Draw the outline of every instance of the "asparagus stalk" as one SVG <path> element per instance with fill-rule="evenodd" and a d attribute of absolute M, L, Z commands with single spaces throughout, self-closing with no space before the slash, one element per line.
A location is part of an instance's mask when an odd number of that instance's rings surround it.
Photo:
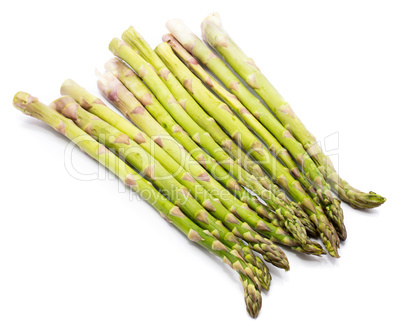
<path fill-rule="evenodd" d="M 223 222 L 225 226 L 237 236 L 248 242 L 251 247 L 262 255 L 265 260 L 280 268 L 289 269 L 289 264 L 286 256 L 281 249 L 266 238 L 253 231 L 247 223 L 239 221 L 233 214 L 227 211 L 225 207 L 218 201 L 197 182 L 193 178 L 190 173 L 185 170 L 163 149 L 148 137 L 148 135 L 140 130 L 127 120 L 122 117 L 111 110 L 98 98 L 91 94 L 72 80 L 66 80 L 61 87 L 61 94 L 70 96 L 85 109 L 116 128 L 123 133 L 127 135 L 146 151 L 160 162 L 164 168 L 170 172 L 180 183 L 188 188 L 190 192 L 202 205 L 208 211 Z"/>
<path fill-rule="evenodd" d="M 163 127 L 168 129 L 180 126 L 203 148 L 223 166 L 229 172 L 234 175 L 238 175 L 237 179 L 240 180 L 240 184 L 244 185 L 249 183 L 256 182 L 256 179 L 247 173 L 228 156 L 212 138 L 209 134 L 201 129 L 180 107 L 175 111 L 169 110 L 175 116 L 176 120 L 181 120 L 178 125 L 170 115 L 169 115 L 150 90 L 145 85 L 139 77 L 130 69 L 117 59 L 113 59 L 105 64 L 106 69 L 110 71 L 139 101 L 142 101 L 144 106 L 149 112 Z M 263 217 L 267 217 L 268 213 L 263 205 L 259 202 L 252 201 L 252 196 L 241 187 L 232 187 L 231 190 L 238 198 L 244 198 L 246 202 L 257 212 Z M 229 174 L 225 173 L 228 178 L 230 178 Z M 252 177 L 252 179 L 247 178 Z"/>
<path fill-rule="evenodd" d="M 240 160 L 244 168 L 251 172 L 258 170 L 262 172 L 256 175 L 261 181 L 262 177 L 261 174 L 264 175 L 263 181 L 258 184 L 246 180 L 245 186 L 250 188 L 253 192 L 262 197 L 267 195 L 271 195 L 270 207 L 275 211 L 280 207 L 284 207 L 290 205 L 286 197 L 269 178 L 265 176 L 259 166 L 246 157 L 244 158 L 238 158 L 238 156 L 244 155 L 238 147 L 221 129 L 212 118 L 210 118 L 178 81 L 170 72 L 162 61 L 139 33 L 132 27 L 123 32 L 122 38 L 142 56 L 147 61 L 153 66 L 162 80 L 189 115 L 207 132 L 233 157 L 237 160 Z M 123 70 L 121 74 L 121 79 L 126 81 L 131 80 L 132 73 Z M 290 208 L 299 218 L 308 220 L 307 214 L 301 215 L 294 206 Z M 176 121 L 184 120 L 183 114 L 177 114 Z M 235 175 L 239 181 L 241 175 Z M 264 191 L 264 189 L 269 189 L 271 193 Z M 184 127 L 186 122 L 179 124 Z M 130 77 L 125 79 L 126 75 Z M 233 175 L 233 171 L 229 170 Z"/>
<path fill-rule="evenodd" d="M 288 169 L 281 165 L 270 153 L 256 138 L 238 118 L 234 116 L 228 106 L 217 99 L 190 70 L 179 61 L 175 61 L 176 57 L 170 47 L 167 43 L 162 43 L 155 50 L 170 70 L 183 85 L 187 90 L 198 102 L 234 139 L 238 141 L 251 156 L 259 161 L 261 166 L 269 173 L 271 177 L 287 191 L 295 200 L 299 202 L 314 222 L 322 240 L 328 251 L 333 257 L 339 257 L 337 250 L 339 243 L 339 239 L 332 225 L 328 220 L 320 206 L 308 196 L 301 186 L 299 182 L 292 177 Z"/>
<path fill-rule="evenodd" d="M 243 221 L 248 223 L 253 229 L 269 239 L 274 240 L 300 251 L 300 243 L 290 236 L 284 230 L 273 225 L 267 221 L 261 218 L 245 204 L 241 202 L 234 197 L 221 185 L 210 176 L 208 181 L 200 182 L 210 193 L 222 202 L 225 207 Z M 142 121 L 145 119 L 138 119 L 137 113 L 131 113 L 131 111 L 137 108 L 139 103 L 135 98 L 111 73 L 108 80 L 103 81 L 98 81 L 98 85 L 103 95 L 126 115 L 131 120 L 140 127 L 141 121 L 144 131 L 151 130 L 147 125 L 154 120 L 151 116 L 148 121 Z M 319 255 L 322 254 L 322 250 L 317 243 L 308 242 L 302 252 L 308 252 Z M 199 164 L 191 163 L 188 169 L 185 165 L 185 169 L 193 175 L 190 168 L 200 168 Z M 160 129 L 153 135 L 157 136 L 164 129 Z M 146 114 L 144 109 L 142 116 Z"/>
<path fill-rule="evenodd" d="M 32 116 L 44 122 L 76 144 L 85 152 L 107 168 L 117 176 L 129 187 L 141 196 L 160 212 L 160 214 L 187 236 L 190 240 L 199 244 L 212 253 L 218 256 L 226 263 L 238 272 L 243 285 L 247 310 L 253 318 L 257 318 L 261 305 L 261 295 L 259 290 L 254 283 L 250 273 L 242 260 L 231 253 L 229 249 L 223 245 L 220 241 L 207 234 L 200 228 L 183 214 L 179 208 L 171 203 L 162 195 L 154 189 L 150 183 L 142 178 L 122 161 L 112 154 L 102 145 L 97 142 L 79 128 L 72 122 L 52 109 L 41 103 L 35 97 L 23 92 L 18 92 L 14 97 L 13 102 L 14 106 L 25 114 Z"/>
<path fill-rule="evenodd" d="M 231 233 L 219 222 L 215 219 L 191 196 L 187 188 L 179 183 L 164 167 L 134 141 L 128 138 L 128 136 L 112 126 L 81 108 L 70 96 L 65 96 L 60 98 L 51 104 L 52 108 L 74 121 L 80 128 L 99 141 L 104 141 L 106 146 L 117 153 L 138 170 L 160 190 L 177 206 L 181 208 L 185 214 L 202 228 L 208 231 L 238 255 L 245 259 L 251 269 L 261 280 L 262 286 L 268 290 L 269 274 L 265 265 L 263 272 L 257 267 L 256 258 L 252 251 L 248 251 L 249 248 L 244 245 L 239 243 L 236 237 Z M 244 247 L 246 251 L 246 256 L 243 251 Z M 259 283 L 257 279 L 255 282 Z"/>
<path fill-rule="evenodd" d="M 222 165 L 228 167 L 228 171 L 235 175 L 242 185 L 248 186 L 251 190 L 265 200 L 273 209 L 277 208 L 277 212 L 283 227 L 289 231 L 292 235 L 304 245 L 307 241 L 307 235 L 304 227 L 295 216 L 276 200 L 272 193 L 268 191 L 250 175 L 232 160 L 229 156 L 225 153 L 214 155 L 219 161 L 219 155 L 223 155 Z M 148 100 L 145 106 L 156 118 L 159 114 L 163 114 L 164 110 L 155 97 L 130 68 L 126 67 L 120 60 L 114 60 L 106 64 L 107 69 L 111 71 L 139 100 L 144 100 L 144 96 L 147 96 Z M 213 142 L 207 142 L 210 140 L 205 140 L 202 146 L 206 151 L 212 153 L 217 152 L 220 148 L 213 140 L 208 133 L 202 130 L 184 111 L 175 114 L 178 121 L 183 120 L 180 124 L 192 137 L 211 139 Z M 259 208 L 260 202 L 250 195 L 244 190 L 235 190 L 234 192 L 238 198 L 243 199 L 253 208 Z M 268 217 L 268 213 L 263 209 L 261 216 Z M 257 211 L 261 212 L 261 209 Z"/>
<path fill-rule="evenodd" d="M 264 101 L 287 130 L 300 142 L 311 157 L 317 164 L 329 183 L 343 201 L 348 202 L 353 208 L 373 208 L 378 206 L 385 202 L 385 198 L 373 192 L 365 193 L 354 188 L 345 181 L 341 179 L 335 170 L 329 157 L 325 155 L 314 137 L 306 128 L 289 105 L 261 72 L 252 59 L 247 57 L 239 47 L 232 40 L 222 27 L 220 19 L 216 13 L 208 17 L 202 24 L 203 37 L 211 46 L 217 50 L 228 63 Z M 265 117 L 268 112 L 264 112 Z"/>
<path fill-rule="evenodd" d="M 171 35 L 165 35 L 163 38 L 171 47 L 174 51 L 197 76 L 202 81 L 207 85 L 240 117 L 246 122 L 249 126 L 270 148 L 276 155 L 291 171 L 294 176 L 304 187 L 316 202 L 324 207 L 327 216 L 335 227 L 340 238 L 345 241 L 347 235 L 345 226 L 343 222 L 343 212 L 340 206 L 340 201 L 332 196 L 331 189 L 318 169 L 314 162 L 304 150 L 302 146 L 272 115 L 267 124 L 271 126 L 266 128 L 254 116 L 240 101 L 234 94 L 230 93 L 205 71 L 195 58 L 181 46 L 177 40 Z M 304 162 L 301 163 L 303 171 L 306 175 L 300 172 L 295 162 L 281 144 L 288 148 L 294 158 Z M 281 142 L 280 144 L 276 139 L 267 129 L 271 130 Z M 259 112 L 255 109 L 250 109 L 254 112 Z M 309 180 L 311 180 L 314 187 L 310 184 Z"/>
<path fill-rule="evenodd" d="M 190 116 L 206 131 L 209 132 L 214 139 L 233 159 L 239 163 L 251 174 L 257 177 L 262 186 L 269 190 L 280 200 L 282 200 L 283 205 L 287 205 L 303 223 L 312 235 L 316 235 L 315 227 L 308 217 L 308 216 L 297 203 L 289 201 L 284 193 L 267 177 L 258 164 L 249 158 L 226 134 L 217 124 L 214 119 L 207 115 L 205 112 L 180 83 L 170 72 L 165 65 L 143 38 L 133 27 L 129 27 L 122 35 L 123 40 L 127 43 L 154 67 L 161 79 Z M 274 210 L 278 209 L 275 206 Z"/>

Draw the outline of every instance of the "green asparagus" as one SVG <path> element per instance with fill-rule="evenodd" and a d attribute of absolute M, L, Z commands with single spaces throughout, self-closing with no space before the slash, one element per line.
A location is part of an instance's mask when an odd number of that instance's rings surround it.
<path fill-rule="evenodd" d="M 256 180 L 250 179 L 252 177 L 232 160 L 226 153 L 212 155 L 215 152 L 219 151 L 220 148 L 207 132 L 202 131 L 198 126 L 184 111 L 182 112 L 177 112 L 175 117 L 177 121 L 181 120 L 180 125 L 193 137 L 200 138 L 199 142 L 202 142 L 201 137 L 212 140 L 212 142 L 205 140 L 201 146 L 208 152 L 214 157 L 221 161 L 222 165 L 228 167 L 228 171 L 232 174 L 237 176 L 241 184 L 247 186 L 255 193 L 265 200 L 273 209 L 277 208 L 277 212 L 283 227 L 289 231 L 303 246 L 307 241 L 307 235 L 304 227 L 298 219 L 283 206 L 278 203 L 275 197 L 260 184 Z M 127 67 L 120 61 L 114 60 L 106 64 L 107 69 L 111 71 L 135 96 L 138 100 L 144 100 L 144 95 L 149 99 L 145 106 L 155 117 L 165 111 L 153 95 L 132 70 Z M 238 198 L 243 199 L 252 207 L 257 207 L 262 204 L 257 200 L 252 203 L 253 197 L 244 190 L 235 190 L 234 192 Z M 264 209 L 261 215 L 267 218 L 268 214 Z M 223 160 L 217 155 L 223 155 Z"/>
<path fill-rule="evenodd" d="M 153 66 L 162 80 L 182 106 L 185 111 L 206 131 L 211 135 L 220 146 L 228 152 L 232 157 L 240 162 L 244 168 L 252 173 L 258 170 L 261 172 L 256 175 L 261 180 L 259 184 L 247 182 L 244 185 L 261 197 L 271 195 L 270 206 L 275 212 L 280 207 L 288 208 L 296 214 L 296 218 L 304 219 L 303 223 L 311 223 L 305 213 L 302 217 L 299 211 L 290 205 L 286 197 L 272 182 L 269 178 L 264 175 L 260 167 L 249 159 L 227 135 L 222 130 L 211 117 L 209 117 L 199 105 L 194 100 L 173 75 L 171 75 L 169 70 L 144 39 L 132 26 L 122 34 L 122 38 L 146 60 Z M 122 73 L 123 77 L 128 76 L 130 80 L 132 75 L 129 71 L 128 73 Z M 183 120 L 182 114 L 178 114 L 176 118 L 177 121 Z M 272 192 L 270 193 L 263 191 L 268 188 Z M 184 127 L 185 122 L 180 124 Z M 239 174 L 237 180 L 241 179 Z M 278 199 L 273 197 L 278 195 Z"/>
<path fill-rule="evenodd" d="M 336 172 L 329 158 L 325 155 L 314 137 L 305 127 L 293 111 L 289 105 L 260 71 L 251 58 L 248 58 L 223 29 L 218 14 L 213 14 L 203 21 L 202 26 L 203 37 L 211 46 L 217 50 L 228 63 L 264 101 L 287 130 L 300 142 L 311 157 L 318 165 L 320 170 L 332 187 L 343 201 L 348 202 L 352 207 L 359 208 L 373 208 L 378 206 L 385 202 L 385 198 L 373 192 L 365 193 L 358 190 L 349 185 L 346 181 L 342 180 Z"/>
<path fill-rule="evenodd" d="M 226 227 L 238 237 L 248 242 L 252 248 L 262 254 L 265 260 L 280 268 L 289 269 L 289 263 L 283 251 L 269 240 L 254 232 L 247 223 L 239 221 L 234 215 L 226 210 L 219 201 L 215 200 L 209 193 L 162 148 L 148 137 L 148 135 L 140 130 L 127 120 L 122 117 L 111 110 L 98 98 L 91 94 L 72 80 L 66 80 L 61 87 L 61 94 L 70 96 L 85 109 L 110 124 L 133 140 L 147 152 L 156 158 L 162 165 L 167 170 L 184 186 L 188 188 L 190 192 L 202 205 L 207 210 L 213 215 L 224 223 Z"/>
<path fill-rule="evenodd" d="M 324 244 L 330 254 L 335 257 L 339 257 L 337 250 L 339 243 L 338 235 L 332 225 L 328 220 L 320 206 L 308 196 L 301 186 L 299 182 L 292 177 L 288 169 L 282 166 L 258 140 L 237 117 L 234 116 L 228 106 L 222 102 L 206 88 L 200 80 L 184 65 L 180 62 L 175 61 L 176 57 L 170 47 L 167 43 L 162 43 L 157 47 L 155 51 L 165 63 L 169 69 L 183 85 L 187 90 L 208 113 L 254 158 L 258 160 L 262 166 L 278 184 L 282 186 L 291 196 L 301 204 L 315 224 L 317 229 Z"/>
<path fill-rule="evenodd" d="M 191 56 L 179 43 L 172 35 L 166 35 L 162 38 L 171 46 L 174 51 L 198 77 L 201 80 L 207 85 L 245 121 L 249 126 L 270 148 L 291 171 L 294 176 L 304 187 L 316 202 L 324 207 L 327 216 L 335 227 L 340 238 L 345 241 L 347 235 L 345 226 L 343 222 L 343 212 L 340 206 L 340 201 L 332 196 L 331 189 L 318 169 L 314 162 L 304 150 L 300 143 L 269 113 L 272 117 L 265 124 L 270 125 L 266 129 L 262 123 L 262 117 L 260 117 L 260 121 L 254 117 L 254 113 L 259 111 L 256 109 L 251 109 L 252 113 L 246 108 L 234 94 L 230 93 L 203 69 L 196 59 Z M 295 159 L 303 161 L 301 174 L 296 164 L 281 144 L 287 148 Z M 268 131 L 268 129 L 275 134 L 276 138 Z M 311 180 L 315 187 L 308 181 Z M 280 140 L 280 144 L 276 139 Z"/>
<path fill-rule="evenodd" d="M 107 168 L 122 180 L 125 184 L 136 192 L 146 200 L 160 212 L 162 216 L 174 225 L 192 241 L 196 242 L 219 257 L 226 263 L 238 272 L 244 288 L 246 305 L 248 311 L 253 318 L 257 318 L 262 303 L 260 291 L 255 285 L 253 281 L 254 277 L 245 264 L 242 259 L 236 256 L 217 239 L 207 234 L 200 228 L 183 214 L 179 208 L 170 202 L 152 187 L 150 183 L 142 178 L 122 161 L 112 154 L 102 145 L 98 143 L 69 120 L 59 114 L 54 110 L 39 102 L 35 97 L 23 92 L 18 92 L 14 97 L 13 102 L 14 106 L 25 114 L 32 116 L 44 122 L 76 144 L 89 155 Z"/>
<path fill-rule="evenodd" d="M 264 288 L 268 289 L 269 274 L 265 266 L 262 272 L 256 265 L 256 258 L 252 251 L 247 251 L 247 247 L 239 242 L 235 236 L 231 233 L 218 221 L 209 214 L 191 195 L 186 187 L 182 185 L 174 178 L 170 174 L 165 168 L 133 140 L 126 135 L 107 123 L 81 108 L 71 97 L 66 96 L 60 98 L 51 104 L 50 106 L 72 120 L 82 129 L 97 140 L 103 141 L 106 146 L 117 153 L 138 170 L 148 179 L 161 191 L 192 220 L 200 226 L 203 230 L 207 230 L 219 240 L 233 250 L 238 252 L 240 257 L 245 258 L 251 269 L 259 277 Z M 246 248 L 247 254 L 243 254 L 243 248 Z M 255 282 L 259 283 L 257 279 Z"/>
<path fill-rule="evenodd" d="M 245 204 L 241 202 L 234 197 L 221 185 L 210 176 L 208 181 L 204 181 L 200 182 L 211 194 L 220 200 L 227 209 L 264 236 L 272 240 L 294 248 L 300 251 L 300 244 L 292 237 L 287 234 L 284 230 L 273 225 L 261 218 Z M 103 80 L 98 81 L 98 86 L 104 96 L 118 108 L 139 127 L 143 127 L 144 131 L 148 131 L 148 135 L 157 137 L 163 132 L 162 140 L 168 134 L 159 126 L 156 131 L 149 126 L 154 119 L 148 115 L 149 119 L 142 117 L 147 115 L 145 109 L 138 118 L 138 113 L 132 113 L 131 111 L 138 108 L 139 102 L 135 98 L 113 75 L 109 73 L 110 75 L 104 76 Z M 303 252 L 310 252 L 317 255 L 322 254 L 322 249 L 315 243 L 309 242 Z M 188 165 L 183 167 L 193 175 L 192 169 L 200 169 L 205 171 L 202 167 L 194 163 Z M 191 157 L 183 159 L 184 162 Z M 180 158 L 176 161 L 180 164 Z M 184 151 L 180 150 L 180 154 Z"/>

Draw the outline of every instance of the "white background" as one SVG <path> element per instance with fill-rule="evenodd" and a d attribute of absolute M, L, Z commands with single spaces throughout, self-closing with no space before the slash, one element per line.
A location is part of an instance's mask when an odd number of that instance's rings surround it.
<path fill-rule="evenodd" d="M 171 330 L 176 332 L 263 331 L 280 332 L 322 330 L 326 332 L 381 331 L 395 332 L 399 329 L 401 289 L 400 261 L 401 219 L 400 215 L 401 163 L 401 94 L 402 90 L 401 3 L 397 1 L 205 1 L 200 2 L 178 1 L 37 1 L 13 1 L 2 7 L 1 32 L 1 141 L 0 278 L 0 332 L 151 332 Z M 70 77 L 97 95 L 95 69 L 102 70 L 103 63 L 109 59 L 108 42 L 132 25 L 155 47 L 167 31 L 164 26 L 166 19 L 180 17 L 198 34 L 201 20 L 212 11 L 220 12 L 224 26 L 248 55 L 252 56 L 311 131 L 322 141 L 327 138 L 325 149 L 335 156 L 334 160 L 344 178 L 361 190 L 374 190 L 389 199 L 384 206 L 369 212 L 356 211 L 343 204 L 348 237 L 340 249 L 341 259 L 307 257 L 287 252 L 291 266 L 289 273 L 271 268 L 273 279 L 270 292 L 263 294 L 263 305 L 259 318 L 253 321 L 246 313 L 241 286 L 235 274 L 206 252 L 190 242 L 161 218 L 156 211 L 130 194 L 118 181 L 77 150 L 72 157 L 73 166 L 81 172 L 103 179 L 82 181 L 73 177 L 68 171 L 65 155 L 67 140 L 35 119 L 27 117 L 12 107 L 12 97 L 19 90 L 27 91 L 47 103 L 58 97 L 61 83 Z"/>

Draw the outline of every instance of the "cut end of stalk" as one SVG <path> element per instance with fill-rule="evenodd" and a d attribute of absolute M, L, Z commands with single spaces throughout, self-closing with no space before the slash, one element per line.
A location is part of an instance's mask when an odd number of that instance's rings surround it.
<path fill-rule="evenodd" d="M 60 90 L 60 94 L 63 95 L 69 95 L 69 92 L 76 86 L 78 86 L 76 82 L 71 79 L 66 79 L 62 84 Z"/>
<path fill-rule="evenodd" d="M 193 48 L 195 39 L 197 38 L 192 32 L 184 23 L 182 20 L 178 19 L 171 19 L 166 22 L 166 27 L 169 31 L 172 34 L 178 38 L 182 44 L 191 49 Z M 165 41 L 166 43 L 166 40 L 162 40 Z"/>
<path fill-rule="evenodd" d="M 38 101 L 38 98 L 34 97 L 28 93 L 20 91 L 21 92 L 16 93 L 13 98 L 13 103 L 14 107 L 18 109 L 24 113 L 30 115 L 30 113 L 27 107 L 32 103 Z"/>

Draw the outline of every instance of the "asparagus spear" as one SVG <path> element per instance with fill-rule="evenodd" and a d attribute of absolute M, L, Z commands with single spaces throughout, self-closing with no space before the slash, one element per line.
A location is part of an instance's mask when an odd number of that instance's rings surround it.
<path fill-rule="evenodd" d="M 230 93 L 205 71 L 195 58 L 192 57 L 179 43 L 172 35 L 164 35 L 163 40 L 169 43 L 173 50 L 198 77 L 201 80 L 207 85 L 245 121 L 249 126 L 270 148 L 279 158 L 292 172 L 316 202 L 321 204 L 325 209 L 326 214 L 335 227 L 340 238 L 345 241 L 347 235 L 345 226 L 343 222 L 343 212 L 340 206 L 340 201 L 332 196 L 331 189 L 312 160 L 298 141 L 272 116 L 267 123 L 272 131 L 280 141 L 280 144 L 273 135 L 254 116 L 239 100 L 234 94 Z M 298 158 L 299 161 L 303 161 L 302 168 L 306 176 L 300 172 L 296 164 L 285 149 L 281 145 L 281 143 L 292 153 L 293 157 Z M 310 184 L 309 180 L 312 180 L 314 187 Z M 254 114 L 258 110 L 252 109 Z M 279 129 L 275 133 L 274 129 Z"/>
<path fill-rule="evenodd" d="M 110 71 L 139 101 L 143 101 L 143 105 L 149 112 L 163 127 L 168 129 L 180 126 L 203 148 L 213 157 L 229 172 L 233 175 L 238 175 L 237 179 L 241 185 L 256 183 L 256 179 L 247 173 L 228 156 L 212 138 L 209 134 L 201 129 L 188 115 L 181 107 L 174 111 L 170 110 L 171 114 L 176 116 L 175 118 L 179 123 L 177 124 L 174 120 L 166 111 L 153 94 L 145 85 L 139 77 L 130 69 L 117 59 L 113 59 L 105 64 L 106 69 Z M 259 202 L 253 202 L 250 194 L 241 187 L 232 187 L 231 190 L 238 198 L 244 198 L 246 202 L 257 212 L 264 217 L 267 217 L 268 213 L 263 205 Z M 229 174 L 225 175 L 229 178 Z"/>
<path fill-rule="evenodd" d="M 295 216 L 276 200 L 272 193 L 268 191 L 250 175 L 232 160 L 228 155 L 224 154 L 222 164 L 224 166 L 228 167 L 228 171 L 235 175 L 242 185 L 248 186 L 251 190 L 262 198 L 275 210 L 275 208 L 282 224 L 281 226 L 288 230 L 292 235 L 304 245 L 307 241 L 307 235 L 304 227 Z M 157 119 L 158 115 L 163 114 L 164 110 L 155 97 L 130 68 L 126 67 L 120 60 L 114 60 L 106 64 L 106 68 L 112 72 L 139 100 L 143 100 L 146 95 L 148 100 L 145 106 Z M 212 155 L 220 149 L 213 139 L 196 124 L 184 111 L 175 113 L 177 121 L 182 120 L 180 124 L 192 137 L 211 139 L 213 142 L 204 141 L 203 148 Z M 238 198 L 242 199 L 255 209 L 262 205 L 245 191 L 233 190 Z M 268 217 L 268 213 L 263 209 L 261 216 Z M 219 161 L 219 155 L 223 154 L 216 154 L 215 156 Z M 202 143 L 202 139 L 198 140 Z"/>
<path fill-rule="evenodd" d="M 107 123 L 91 114 L 83 109 L 69 96 L 64 96 L 53 102 L 50 106 L 72 120 L 82 129 L 99 141 L 104 141 L 106 146 L 117 153 L 138 170 L 147 178 L 173 202 L 177 206 L 181 208 L 185 214 L 202 228 L 207 230 L 219 240 L 234 251 L 240 256 L 245 259 L 251 269 L 261 280 L 262 286 L 268 290 L 269 274 L 265 265 L 263 272 L 257 267 L 256 258 L 252 251 L 248 251 L 249 248 L 244 245 L 239 243 L 236 237 L 231 233 L 218 221 L 211 216 L 190 194 L 187 188 L 179 183 L 164 167 L 134 141 L 126 135 Z M 246 256 L 243 252 L 244 247 L 246 251 Z M 259 283 L 257 279 L 255 283 Z"/>
<path fill-rule="evenodd" d="M 91 94 L 72 80 L 66 80 L 61 87 L 61 94 L 70 96 L 85 109 L 100 118 L 127 135 L 146 151 L 157 159 L 162 165 L 167 170 L 183 185 L 187 187 L 192 195 L 212 214 L 223 222 L 227 228 L 231 231 L 238 237 L 248 242 L 252 248 L 262 254 L 264 259 L 269 262 L 280 268 L 289 269 L 289 264 L 286 256 L 280 248 L 267 239 L 254 232 L 247 223 L 239 221 L 234 215 L 226 210 L 219 201 L 216 200 L 186 171 L 163 149 L 148 137 L 148 135 L 140 130 L 127 120 L 122 117 L 111 110 L 98 98 Z"/>
<path fill-rule="evenodd" d="M 290 236 L 284 230 L 273 225 L 267 221 L 261 218 L 245 204 L 241 202 L 234 197 L 221 185 L 210 176 L 208 182 L 202 181 L 203 186 L 224 205 L 227 209 L 249 225 L 257 232 L 273 241 L 277 241 L 304 253 L 307 252 L 318 255 L 322 254 L 322 250 L 319 245 L 310 241 L 305 246 L 303 250 L 300 250 L 300 243 Z M 105 97 L 125 114 L 125 115 L 139 126 L 143 126 L 144 131 L 149 131 L 153 129 L 148 126 L 154 119 L 151 117 L 146 121 L 140 117 L 137 117 L 137 113 L 130 112 L 137 108 L 139 103 L 135 98 L 111 73 L 105 81 L 98 81 L 98 86 Z M 184 168 L 192 174 L 191 168 L 199 168 L 199 165 L 193 163 Z M 160 128 L 155 134 L 147 134 L 157 136 L 163 129 Z M 144 109 L 142 116 L 146 114 Z"/>
<path fill-rule="evenodd" d="M 244 289 L 247 310 L 253 318 L 257 318 L 261 305 L 261 295 L 259 290 L 255 285 L 253 281 L 252 275 L 242 260 L 236 256 L 218 240 L 210 236 L 184 215 L 179 208 L 171 203 L 162 195 L 154 189 L 150 183 L 142 178 L 122 161 L 112 154 L 102 145 L 97 142 L 79 128 L 72 122 L 52 109 L 41 103 L 35 97 L 23 92 L 18 92 L 14 97 L 13 102 L 14 106 L 25 114 L 32 116 L 44 122 L 76 144 L 89 155 L 107 168 L 122 180 L 125 184 L 136 192 L 146 200 L 161 213 L 161 215 L 165 218 L 182 232 L 191 240 L 199 244 L 212 253 L 218 256 L 226 263 L 238 272 Z"/>
<path fill-rule="evenodd" d="M 298 204 L 294 202 L 290 203 L 282 191 L 267 177 L 258 164 L 251 160 L 226 134 L 217 124 L 213 118 L 209 117 L 199 105 L 170 72 L 165 65 L 143 38 L 133 27 L 129 27 L 122 35 L 123 40 L 127 43 L 154 67 L 161 79 L 190 116 L 206 131 L 212 136 L 217 143 L 230 154 L 232 158 L 243 166 L 245 170 L 256 176 L 263 187 L 270 191 L 281 201 L 281 205 L 287 205 L 297 217 L 301 219 L 304 225 L 310 230 L 310 234 L 316 234 L 314 225 Z M 275 206 L 274 210 L 278 209 Z"/>
<path fill-rule="evenodd" d="M 348 202 L 353 208 L 373 208 L 378 206 L 385 202 L 385 198 L 373 192 L 365 193 L 354 188 L 345 181 L 341 179 L 335 170 L 329 158 L 325 155 L 314 137 L 305 127 L 293 111 L 290 106 L 280 95 L 277 91 L 261 72 L 252 59 L 247 57 L 239 47 L 235 44 L 222 27 L 220 19 L 216 13 L 208 17 L 202 24 L 203 37 L 211 46 L 217 50 L 228 63 L 264 101 L 287 130 L 300 142 L 311 157 L 317 164 L 329 183 L 343 201 Z"/>
<path fill-rule="evenodd" d="M 315 224 L 321 238 L 329 253 L 334 257 L 338 257 L 337 248 L 339 244 L 339 239 L 332 225 L 328 220 L 320 206 L 308 196 L 301 186 L 299 182 L 292 177 L 288 169 L 281 165 L 247 128 L 238 118 L 234 116 L 227 105 L 223 103 L 204 86 L 200 80 L 179 61 L 175 61 L 177 58 L 167 43 L 162 43 L 155 50 L 170 70 L 179 80 L 187 90 L 200 104 L 234 139 L 238 141 L 251 156 L 259 161 L 261 166 L 266 170 L 275 181 L 279 184 L 297 201 L 301 204 Z"/>

